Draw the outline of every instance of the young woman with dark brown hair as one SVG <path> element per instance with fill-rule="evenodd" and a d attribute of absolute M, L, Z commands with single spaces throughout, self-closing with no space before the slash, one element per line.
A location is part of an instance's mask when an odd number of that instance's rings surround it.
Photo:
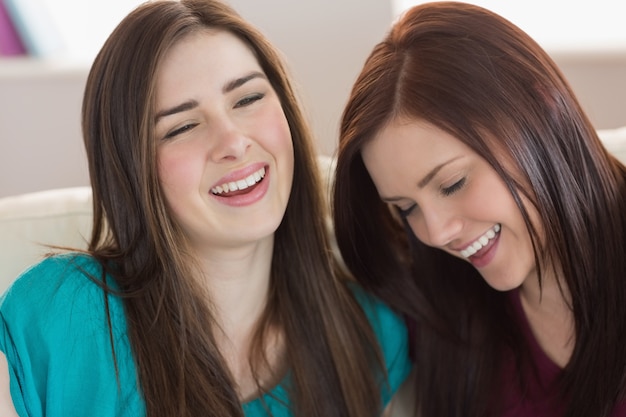
<path fill-rule="evenodd" d="M 626 384 L 626 169 L 606 151 L 560 70 L 536 42 L 506 19 L 477 6 L 455 2 L 436 2 L 415 6 L 400 17 L 383 41 L 375 46 L 353 88 L 342 119 L 334 195 L 334 217 L 338 243 L 346 263 L 362 284 L 411 318 L 418 415 L 432 417 L 534 416 L 601 417 L 626 416 L 625 388 Z"/>
<path fill-rule="evenodd" d="M 83 129 L 93 191 L 94 224 L 87 252 L 55 255 L 27 270 L 11 287 L 2 299 L 0 349 L 9 358 L 0 392 L 9 384 L 17 413 L 22 417 L 115 416 L 273 416 L 350 417 L 378 416 L 409 372 L 407 337 L 402 319 L 340 272 L 334 261 L 325 222 L 326 213 L 312 140 L 279 55 L 261 34 L 224 4 L 214 0 L 148 1 L 129 14 L 115 29 L 96 58 L 87 80 L 83 106 Z"/>

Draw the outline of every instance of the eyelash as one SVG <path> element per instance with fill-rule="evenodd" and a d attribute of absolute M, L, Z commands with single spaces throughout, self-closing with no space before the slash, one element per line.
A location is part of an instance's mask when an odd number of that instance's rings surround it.
<path fill-rule="evenodd" d="M 445 196 L 450 196 L 457 192 L 463 188 L 466 182 L 466 178 L 464 177 L 452 185 L 441 189 L 441 193 Z"/>
<path fill-rule="evenodd" d="M 463 188 L 466 182 L 466 178 L 464 177 L 449 187 L 442 188 L 441 191 L 442 195 L 446 196 L 450 196 L 459 191 Z M 412 204 L 411 206 L 405 209 L 399 208 L 401 207 L 396 207 L 400 216 L 404 218 L 408 217 L 411 213 L 417 206 L 416 204 Z"/>
<path fill-rule="evenodd" d="M 259 93 L 255 94 L 245 97 L 236 103 L 235 108 L 244 107 L 264 98 L 265 94 Z"/>
<path fill-rule="evenodd" d="M 191 123 L 193 124 L 188 124 L 174 130 L 168 133 L 165 137 L 165 139 L 170 139 L 184 132 L 193 128 L 198 125 Z"/>
<path fill-rule="evenodd" d="M 245 97 L 236 103 L 234 107 L 237 108 L 244 107 L 252 104 L 255 102 L 264 98 L 265 94 L 259 93 L 260 94 L 255 94 Z M 172 131 L 165 136 L 165 139 L 170 139 L 180 134 L 197 126 L 197 124 L 188 124 Z"/>
<path fill-rule="evenodd" d="M 409 216 L 416 206 L 416 204 L 414 204 L 412 205 L 406 209 L 402 209 L 399 207 L 397 207 L 398 212 L 401 217 L 405 218 Z"/>

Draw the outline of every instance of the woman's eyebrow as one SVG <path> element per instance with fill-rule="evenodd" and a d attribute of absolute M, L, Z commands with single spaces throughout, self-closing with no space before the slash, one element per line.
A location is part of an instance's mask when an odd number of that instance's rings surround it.
<path fill-rule="evenodd" d="M 255 71 L 243 77 L 238 78 L 226 83 L 222 89 L 222 93 L 228 93 L 241 86 L 253 79 L 260 78 L 267 80 L 267 77 L 261 72 Z M 195 100 L 189 100 L 189 101 L 182 103 L 171 108 L 159 111 L 155 117 L 155 123 L 157 123 L 161 118 L 181 112 L 190 110 L 198 106 L 200 104 Z"/>
<path fill-rule="evenodd" d="M 190 110 L 198 106 L 199 103 L 195 100 L 190 100 L 185 102 L 168 109 L 162 110 L 157 113 L 155 117 L 155 124 L 162 118 L 174 114 Z"/>
<path fill-rule="evenodd" d="M 460 158 L 461 157 L 456 156 L 436 166 L 429 171 L 422 179 L 418 181 L 417 186 L 420 190 L 427 186 L 438 173 L 439 171 L 447 165 Z M 379 194 L 380 199 L 384 201 L 389 203 L 393 203 L 398 201 L 403 200 L 403 197 L 397 196 L 386 196 Z"/>
<path fill-rule="evenodd" d="M 226 83 L 222 89 L 222 93 L 228 93 L 241 86 L 251 80 L 257 78 L 262 78 L 267 80 L 267 77 L 261 72 L 255 71 L 243 77 L 238 78 Z"/>
<path fill-rule="evenodd" d="M 425 187 L 448 162 L 437 165 L 436 167 L 435 167 L 418 182 L 418 186 L 420 189 Z"/>
<path fill-rule="evenodd" d="M 437 174 L 442 168 L 456 160 L 460 158 L 460 156 L 456 156 L 436 166 L 418 182 L 418 186 L 420 189 L 425 187 Z"/>

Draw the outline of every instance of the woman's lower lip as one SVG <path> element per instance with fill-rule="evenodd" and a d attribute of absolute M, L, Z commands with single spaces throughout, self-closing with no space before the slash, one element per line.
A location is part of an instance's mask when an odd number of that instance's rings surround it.
<path fill-rule="evenodd" d="M 260 182 L 249 188 L 249 192 L 247 192 L 240 194 L 229 196 L 211 195 L 221 203 L 233 207 L 242 207 L 254 204 L 263 198 L 269 189 L 269 179 L 270 175 L 269 170 L 266 170 L 266 175 Z"/>
<path fill-rule="evenodd" d="M 490 241 L 487 246 L 474 255 L 470 256 L 468 259 L 472 264 L 475 268 L 481 268 L 486 266 L 492 261 L 495 256 L 500 237 L 500 232 L 495 237 L 495 238 Z"/>

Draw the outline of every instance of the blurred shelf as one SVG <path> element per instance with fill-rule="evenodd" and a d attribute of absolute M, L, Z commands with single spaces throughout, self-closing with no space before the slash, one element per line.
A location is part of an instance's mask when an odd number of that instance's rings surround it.
<path fill-rule="evenodd" d="M 561 45 L 557 46 L 555 45 L 545 48 L 552 57 L 560 61 L 577 62 L 607 62 L 626 63 L 626 44 L 617 42 L 617 43 L 594 44 L 573 46 L 571 45 L 565 46 Z"/>
<path fill-rule="evenodd" d="M 47 59 L 24 56 L 25 57 L 0 57 L 0 78 L 7 80 L 13 79 L 18 80 L 22 79 L 45 78 L 72 77 L 80 76 L 83 77 L 89 72 L 90 63 L 83 60 L 78 60 L 62 58 Z"/>

